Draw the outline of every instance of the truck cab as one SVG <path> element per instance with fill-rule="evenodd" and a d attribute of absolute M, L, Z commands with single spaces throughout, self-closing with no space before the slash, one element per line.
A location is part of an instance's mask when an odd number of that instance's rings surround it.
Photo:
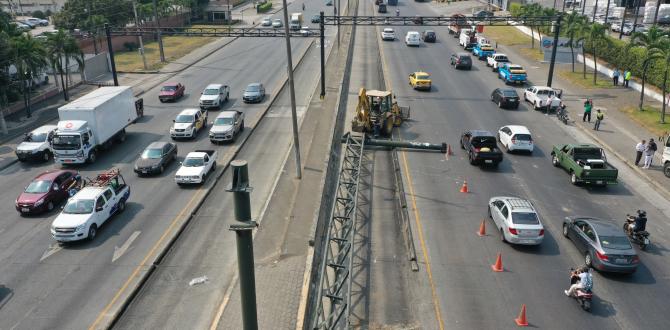
<path fill-rule="evenodd" d="M 292 13 L 290 18 L 289 27 L 292 30 L 300 30 L 302 26 L 302 13 Z"/>
<path fill-rule="evenodd" d="M 97 144 L 95 136 L 86 121 L 78 120 L 71 120 L 67 121 L 59 121 L 57 130 L 52 140 L 52 147 L 56 156 L 55 161 L 61 164 L 78 164 L 95 161 L 95 152 L 92 152 Z M 89 159 L 93 154 L 93 160 Z"/>
<path fill-rule="evenodd" d="M 130 194 L 130 188 L 125 182 L 118 169 L 113 169 L 98 175 L 95 179 L 88 179 L 84 183 L 84 187 L 68 200 L 61 212 L 52 223 L 51 228 L 52 237 L 59 242 L 68 242 L 86 239 L 93 240 L 97 234 L 99 228 L 114 215 L 125 211 L 125 204 Z"/>
<path fill-rule="evenodd" d="M 477 44 L 477 40 L 475 35 L 475 31 L 471 30 L 461 29 L 460 32 L 459 40 L 459 44 L 466 50 L 470 50 L 474 48 Z"/>

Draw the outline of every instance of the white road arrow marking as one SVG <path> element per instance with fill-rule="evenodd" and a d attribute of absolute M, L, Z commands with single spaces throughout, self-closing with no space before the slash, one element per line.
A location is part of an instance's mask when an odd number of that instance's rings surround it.
<path fill-rule="evenodd" d="M 61 250 L 62 250 L 62 246 L 56 243 L 49 246 L 49 248 L 45 251 L 43 255 L 40 259 L 40 262 L 44 260 L 57 252 Z"/>
<path fill-rule="evenodd" d="M 141 232 L 139 231 L 135 231 L 121 247 L 116 247 L 115 245 L 115 250 L 113 255 L 112 262 L 114 262 L 124 254 L 128 249 L 135 239 L 139 236 Z"/>

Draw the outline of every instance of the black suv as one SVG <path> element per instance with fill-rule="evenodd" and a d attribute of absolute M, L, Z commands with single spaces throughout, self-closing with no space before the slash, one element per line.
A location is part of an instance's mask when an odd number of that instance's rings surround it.
<path fill-rule="evenodd" d="M 452 65 L 457 69 L 463 69 L 470 70 L 472 66 L 472 61 L 471 56 L 467 53 L 459 53 L 455 54 L 451 54 L 451 64 Z"/>
<path fill-rule="evenodd" d="M 503 156 L 502 152 L 497 146 L 497 142 L 495 136 L 490 132 L 482 130 L 471 130 L 463 133 L 462 132 L 460 144 L 462 149 L 466 150 L 470 164 L 475 165 L 488 165 L 496 168 L 501 161 L 502 163 Z"/>
<path fill-rule="evenodd" d="M 491 95 L 491 100 L 498 105 L 499 108 L 510 107 L 508 108 L 517 109 L 521 100 L 520 99 L 515 89 L 507 88 L 496 88 Z"/>
<path fill-rule="evenodd" d="M 432 43 L 436 42 L 436 35 L 435 31 L 429 30 L 425 30 L 423 33 L 423 38 L 424 42 L 428 42 Z"/>

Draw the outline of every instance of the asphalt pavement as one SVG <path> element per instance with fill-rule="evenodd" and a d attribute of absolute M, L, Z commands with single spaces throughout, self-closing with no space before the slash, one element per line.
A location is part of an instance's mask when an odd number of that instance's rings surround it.
<path fill-rule="evenodd" d="M 246 132 L 250 132 L 264 113 L 286 79 L 285 53 L 275 51 L 284 48 L 284 39 L 239 38 L 205 59 L 177 74 L 173 79 L 184 83 L 187 89 L 185 97 L 175 103 L 158 103 L 158 88 L 148 89 L 144 95 L 146 116 L 129 128 L 126 142 L 101 155 L 96 163 L 78 168 L 84 176 L 92 176 L 111 167 L 119 167 L 132 190 L 126 211 L 102 227 L 96 241 L 60 246 L 50 238 L 49 227 L 57 213 L 22 218 L 14 209 L 13 201 L 25 185 L 40 172 L 57 167 L 53 163 L 41 164 L 14 164 L 0 172 L 0 184 L 7 188 L 0 193 L 0 204 L 5 215 L 0 226 L 0 282 L 3 286 L 0 314 L 0 328 L 29 329 L 75 329 L 104 327 L 152 264 L 173 235 L 190 217 L 195 207 L 211 188 L 215 180 L 210 179 L 204 187 L 180 189 L 174 184 L 172 176 L 178 164 L 171 165 L 165 174 L 150 178 L 137 178 L 132 171 L 133 162 L 145 146 L 155 140 L 170 140 L 167 134 L 173 117 L 184 108 L 196 107 L 200 91 L 209 83 L 220 82 L 231 86 L 230 102 L 223 109 L 240 109 L 246 113 Z M 248 133 L 234 145 L 212 146 L 203 132 L 195 140 L 178 142 L 180 159 L 187 153 L 195 149 L 211 148 L 219 151 L 219 164 L 223 165 L 233 157 Z M 247 105 L 241 102 L 242 91 L 248 83 L 259 81 L 265 83 L 268 94 L 263 104 Z M 268 165 L 276 160 L 275 168 L 280 166 L 283 155 L 274 144 L 268 143 L 266 152 L 259 151 L 261 156 L 266 154 Z M 294 64 L 311 43 L 309 39 L 293 39 Z M 129 248 L 114 259 L 115 251 L 125 245 Z M 209 122 L 219 112 L 209 111 Z M 225 209 L 226 204 L 217 204 L 217 210 Z"/>
<path fill-rule="evenodd" d="M 609 158 L 620 170 L 621 184 L 604 189 L 572 186 L 566 173 L 551 166 L 549 155 L 553 144 L 593 141 L 576 128 L 564 126 L 552 116 L 546 116 L 523 105 L 517 110 L 500 110 L 488 99 L 492 89 L 504 86 L 483 62 L 474 59 L 473 71 L 457 71 L 448 65 L 448 55 L 462 50 L 445 27 L 430 27 L 437 32 L 438 40 L 436 44 L 423 44 L 418 48 L 409 48 L 401 41 L 384 43 L 383 58 L 386 63 L 386 78 L 398 96 L 398 103 L 412 107 L 412 120 L 401 128 L 402 138 L 429 142 L 448 141 L 455 155 L 405 152 L 403 167 L 414 226 L 417 253 L 425 253 L 429 268 L 437 322 L 422 325 L 427 328 L 511 328 L 522 304 L 527 304 L 529 322 L 534 326 L 553 329 L 576 328 L 624 329 L 635 328 L 661 329 L 667 326 L 668 306 L 663 302 L 670 289 L 667 283 L 668 268 L 665 256 L 668 244 L 667 201 L 654 192 L 652 187 L 614 159 Z M 632 277 L 595 274 L 595 299 L 592 313 L 584 313 L 574 301 L 562 294 L 569 284 L 568 269 L 583 264 L 583 257 L 561 234 L 562 219 L 570 215 L 586 215 L 599 217 L 621 225 L 626 214 L 641 208 L 647 210 L 650 218 L 653 246 L 648 252 L 640 251 L 641 265 Z M 508 124 L 526 125 L 533 134 L 536 150 L 532 155 L 507 154 L 497 170 L 484 170 L 469 164 L 464 152 L 457 147 L 460 135 L 465 129 L 485 129 L 495 133 L 499 127 Z M 516 247 L 501 243 L 486 213 L 488 198 L 501 195 L 521 196 L 533 202 L 547 231 L 542 245 L 535 248 Z M 401 13 L 408 16 L 450 14 L 448 6 L 434 6 L 428 3 L 400 2 Z M 415 92 L 407 85 L 407 74 L 419 70 L 432 73 L 433 91 Z M 498 252 L 502 253 L 505 273 L 493 273 L 490 268 Z M 488 236 L 479 238 L 475 233 L 483 219 L 487 219 Z M 396 32 L 401 38 L 410 30 L 422 31 L 421 27 L 397 27 Z M 458 190 L 466 179 L 471 193 L 462 193 Z"/>

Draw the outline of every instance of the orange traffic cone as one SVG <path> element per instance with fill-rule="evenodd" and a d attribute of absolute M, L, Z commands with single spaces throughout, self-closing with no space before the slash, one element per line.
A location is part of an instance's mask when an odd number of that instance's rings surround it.
<path fill-rule="evenodd" d="M 496 261 L 494 265 L 491 265 L 492 270 L 495 272 L 502 272 L 504 271 L 502 263 L 502 260 L 501 253 L 498 253 L 497 256 Z"/>
<path fill-rule="evenodd" d="M 467 193 L 469 192 L 467 184 L 467 182 L 468 181 L 464 180 L 463 184 L 460 190 L 461 193 Z"/>
<path fill-rule="evenodd" d="M 526 305 L 524 304 L 522 304 L 521 310 L 518 316 L 515 320 L 516 324 L 519 326 L 527 326 L 529 325 L 527 321 L 526 314 Z"/>
<path fill-rule="evenodd" d="M 450 144 L 448 145 L 447 154 L 449 155 L 453 155 L 453 152 Z"/>
<path fill-rule="evenodd" d="M 485 221 L 487 220 L 482 220 L 480 227 L 477 233 L 478 236 L 483 237 L 481 236 L 486 236 L 486 230 Z"/>

